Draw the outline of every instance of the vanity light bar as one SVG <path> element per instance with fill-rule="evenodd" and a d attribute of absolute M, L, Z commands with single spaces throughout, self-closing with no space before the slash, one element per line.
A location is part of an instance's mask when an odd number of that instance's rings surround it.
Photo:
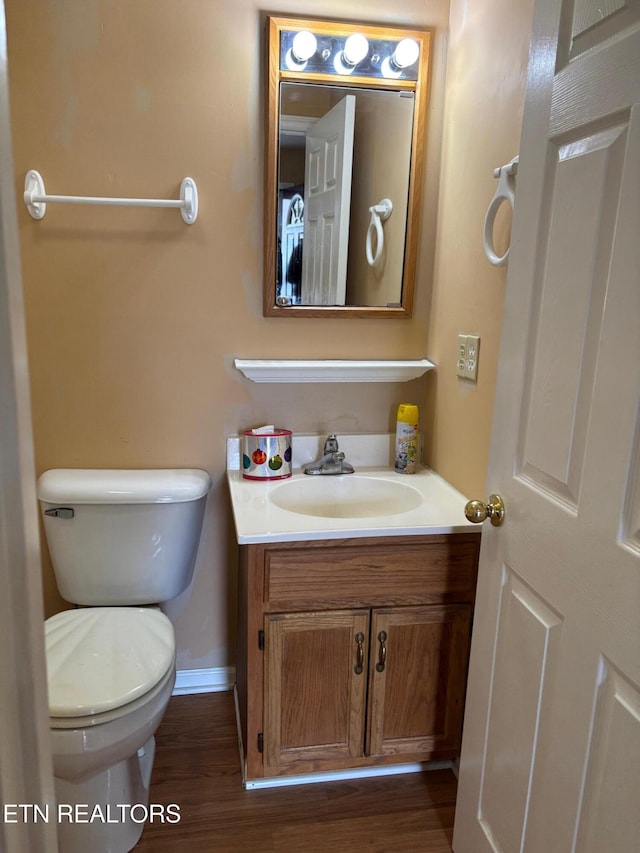
<path fill-rule="evenodd" d="M 366 38 L 363 34 L 355 33 L 348 36 L 336 36 L 312 32 L 308 30 L 283 30 L 280 34 L 280 70 L 346 76 L 352 74 L 363 77 L 416 81 L 418 77 L 418 62 L 420 54 L 420 45 L 416 40 L 408 38 L 397 39 L 382 39 Z"/>

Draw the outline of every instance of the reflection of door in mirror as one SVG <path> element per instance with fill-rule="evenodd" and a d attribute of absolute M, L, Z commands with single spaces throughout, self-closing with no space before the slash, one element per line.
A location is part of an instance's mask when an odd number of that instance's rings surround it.
<path fill-rule="evenodd" d="M 325 115 L 313 123 L 306 134 L 305 161 L 305 189 L 304 226 L 305 248 L 302 265 L 302 304 L 319 305 L 345 305 L 348 247 L 355 108 L 355 96 L 347 95 Z"/>

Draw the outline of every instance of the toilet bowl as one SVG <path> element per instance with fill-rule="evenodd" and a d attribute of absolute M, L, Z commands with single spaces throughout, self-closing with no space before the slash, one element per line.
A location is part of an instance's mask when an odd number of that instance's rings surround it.
<path fill-rule="evenodd" d="M 130 819 L 130 808 L 135 805 L 144 817 L 149 797 L 149 785 L 155 750 L 154 734 L 164 714 L 175 683 L 175 642 L 171 622 L 158 610 L 146 608 L 99 607 L 65 611 L 47 619 L 45 626 L 50 722 L 50 739 L 56 789 L 59 847 L 65 851 L 96 850 L 129 851 L 140 838 L 145 823 Z M 92 814 L 95 820 L 83 824 Z"/>
<path fill-rule="evenodd" d="M 175 640 L 172 624 L 157 605 L 182 592 L 191 581 L 206 498 L 211 482 L 205 471 L 163 471 L 48 471 L 38 481 L 38 495 L 43 512 L 47 540 L 58 585 L 67 600 L 83 606 L 56 614 L 45 621 L 45 633 L 51 746 L 56 790 L 59 849 L 65 853 L 127 853 L 136 845 L 144 829 L 155 750 L 154 734 L 164 714 L 175 683 Z"/>

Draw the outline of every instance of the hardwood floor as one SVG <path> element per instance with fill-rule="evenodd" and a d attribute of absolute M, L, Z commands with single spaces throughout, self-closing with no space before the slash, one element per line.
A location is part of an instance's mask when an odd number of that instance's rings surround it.
<path fill-rule="evenodd" d="M 157 750 L 149 803 L 179 805 L 181 818 L 179 824 L 148 823 L 135 853 L 266 853 L 273 851 L 280 853 L 421 853 L 450 853 L 456 789 L 456 777 L 450 769 L 387 777 L 248 791 L 242 788 L 232 692 L 173 697 L 156 737 Z"/>

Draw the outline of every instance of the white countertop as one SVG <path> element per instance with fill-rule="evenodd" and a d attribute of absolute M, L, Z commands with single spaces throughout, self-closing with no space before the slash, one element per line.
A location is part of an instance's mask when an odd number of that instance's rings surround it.
<path fill-rule="evenodd" d="M 388 466 L 356 467 L 357 477 L 388 480 L 405 485 L 417 491 L 420 501 L 417 507 L 401 513 L 360 518 L 327 517 L 303 514 L 278 507 L 269 498 L 281 484 L 299 480 L 312 481 L 346 479 L 355 475 L 326 475 L 308 476 L 297 470 L 290 479 L 261 482 L 243 479 L 240 469 L 228 468 L 227 473 L 238 544 L 245 544 L 361 537 L 423 535 L 458 533 L 479 533 L 479 527 L 467 521 L 464 515 L 464 508 L 467 498 L 436 473 L 427 469 L 422 469 L 412 475 L 397 474 Z"/>

